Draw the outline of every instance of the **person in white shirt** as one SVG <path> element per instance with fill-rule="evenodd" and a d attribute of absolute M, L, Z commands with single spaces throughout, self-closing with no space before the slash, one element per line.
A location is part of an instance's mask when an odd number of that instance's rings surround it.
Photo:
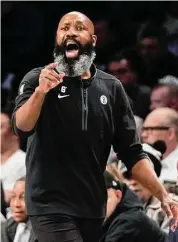
<path fill-rule="evenodd" d="M 177 173 L 178 151 L 178 112 L 170 108 L 162 107 L 164 108 L 158 108 L 152 111 L 146 118 L 143 125 L 142 131 L 141 138 L 144 143 L 151 144 L 158 140 L 161 140 L 165 142 L 166 146 L 166 150 L 163 156 L 162 164 L 162 168 L 160 176 L 160 180 L 164 183 L 176 183 L 177 181 Z"/>
<path fill-rule="evenodd" d="M 11 197 L 11 193 L 14 185 L 17 180 L 25 176 L 26 175 L 26 171 L 25 162 L 26 153 L 20 149 L 20 143 L 19 138 L 15 135 L 14 134 L 11 129 L 10 118 L 11 114 L 10 109 L 5 109 L 7 110 L 1 110 L 1 179 L 4 191 L 5 199 L 6 202 L 9 203 Z"/>

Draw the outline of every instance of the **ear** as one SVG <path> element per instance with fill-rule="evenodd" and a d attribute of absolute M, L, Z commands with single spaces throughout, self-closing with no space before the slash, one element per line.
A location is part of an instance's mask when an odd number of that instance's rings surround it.
<path fill-rule="evenodd" d="M 169 141 L 170 140 L 174 139 L 176 135 L 176 131 L 174 127 L 170 127 L 172 128 L 169 128 L 168 133 L 169 137 Z"/>
<path fill-rule="evenodd" d="M 122 198 L 122 192 L 120 190 L 116 190 L 116 196 L 118 200 L 118 202 L 119 204 Z"/>
<path fill-rule="evenodd" d="M 92 41 L 94 48 L 96 46 L 97 36 L 96 35 L 92 35 Z"/>

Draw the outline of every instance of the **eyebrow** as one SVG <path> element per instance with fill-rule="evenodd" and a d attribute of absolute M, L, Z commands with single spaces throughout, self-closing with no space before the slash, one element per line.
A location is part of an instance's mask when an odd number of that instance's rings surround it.
<path fill-rule="evenodd" d="M 76 24 L 79 24 L 84 26 L 87 27 L 83 22 L 78 20 L 77 22 L 76 20 Z M 71 23 L 69 22 L 66 22 L 62 23 L 62 25 L 71 25 Z"/>
<path fill-rule="evenodd" d="M 70 23 L 69 22 L 65 22 L 60 25 L 70 25 Z"/>
<path fill-rule="evenodd" d="M 84 25 L 84 23 L 83 22 L 78 20 L 78 21 L 75 22 L 78 24 L 80 24 Z"/>

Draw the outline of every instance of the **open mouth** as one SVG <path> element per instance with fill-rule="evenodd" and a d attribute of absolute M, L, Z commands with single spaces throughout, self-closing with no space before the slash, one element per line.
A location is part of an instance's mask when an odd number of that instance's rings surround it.
<path fill-rule="evenodd" d="M 79 47 L 77 43 L 73 41 L 68 41 L 66 45 L 66 51 L 65 49 L 66 57 L 69 58 L 73 58 L 71 59 L 78 57 L 79 51 Z"/>

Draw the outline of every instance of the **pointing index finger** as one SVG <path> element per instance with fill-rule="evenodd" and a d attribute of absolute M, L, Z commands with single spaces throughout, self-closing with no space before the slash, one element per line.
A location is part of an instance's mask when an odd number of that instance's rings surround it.
<path fill-rule="evenodd" d="M 47 64 L 46 69 L 54 69 L 57 65 L 57 63 L 52 63 L 48 65 Z"/>

